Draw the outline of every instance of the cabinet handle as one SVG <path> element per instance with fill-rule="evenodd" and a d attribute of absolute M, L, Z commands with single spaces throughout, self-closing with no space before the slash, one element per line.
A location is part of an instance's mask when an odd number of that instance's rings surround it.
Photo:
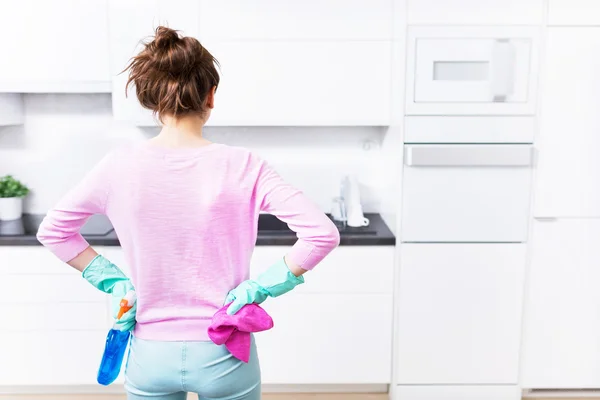
<path fill-rule="evenodd" d="M 506 102 L 508 97 L 513 93 L 514 83 L 515 57 L 515 50 L 509 39 L 498 39 L 494 41 L 492 52 L 492 64 L 491 62 L 492 74 L 491 86 L 492 100 L 495 102 Z"/>
<path fill-rule="evenodd" d="M 446 146 L 440 145 L 420 145 L 416 146 L 405 146 L 404 159 L 405 165 L 416 167 L 467 167 L 471 166 L 484 167 L 527 167 L 532 166 L 534 158 L 534 151 L 532 146 L 520 145 L 491 145 L 487 146 L 471 145 L 450 145 Z"/>

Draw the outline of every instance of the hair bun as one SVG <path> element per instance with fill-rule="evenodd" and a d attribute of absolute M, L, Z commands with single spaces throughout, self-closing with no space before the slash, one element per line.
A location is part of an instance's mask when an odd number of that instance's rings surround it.
<path fill-rule="evenodd" d="M 155 29 L 155 37 L 153 41 L 154 45 L 157 50 L 167 50 L 171 48 L 181 39 L 176 31 L 167 27 L 160 26 Z"/>

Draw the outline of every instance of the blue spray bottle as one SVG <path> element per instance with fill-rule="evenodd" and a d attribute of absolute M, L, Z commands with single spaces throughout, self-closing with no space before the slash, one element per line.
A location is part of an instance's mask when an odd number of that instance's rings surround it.
<path fill-rule="evenodd" d="M 121 331 L 114 325 L 107 336 L 105 348 L 98 373 L 97 382 L 102 385 L 108 385 L 114 382 L 120 373 L 123 359 L 130 337 L 130 331 Z M 120 302 L 120 309 L 116 319 L 118 320 L 128 311 L 132 308 L 136 301 L 136 295 L 134 291 L 129 291 Z"/>

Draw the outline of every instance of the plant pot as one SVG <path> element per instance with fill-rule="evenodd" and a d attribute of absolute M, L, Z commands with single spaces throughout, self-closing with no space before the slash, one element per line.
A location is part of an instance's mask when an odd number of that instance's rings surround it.
<path fill-rule="evenodd" d="M 6 221 L 19 219 L 22 217 L 23 207 L 23 198 L 19 197 L 12 197 L 10 198 L 0 198 L 0 220 Z"/>

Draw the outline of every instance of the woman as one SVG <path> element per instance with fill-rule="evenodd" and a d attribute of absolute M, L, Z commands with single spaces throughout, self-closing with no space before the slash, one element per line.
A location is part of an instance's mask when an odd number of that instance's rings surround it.
<path fill-rule="evenodd" d="M 133 83 L 140 103 L 155 113 L 163 124 L 161 133 L 146 142 L 117 149 L 108 155 L 47 215 L 38 232 L 38 239 L 58 257 L 83 273 L 83 277 L 100 290 L 112 295 L 114 312 L 124 294 L 136 288 L 137 305 L 117 322 L 121 330 L 134 330 L 126 372 L 126 387 L 129 399 L 184 400 L 187 392 L 195 392 L 203 399 L 260 399 L 260 370 L 254 342 L 249 363 L 243 363 L 209 340 L 207 330 L 213 315 L 227 301 L 232 303 L 226 311 L 232 315 L 245 305 L 284 294 L 303 282 L 303 274 L 314 267 L 339 244 L 339 234 L 334 223 L 298 190 L 288 184 L 263 160 L 246 149 L 211 143 L 201 134 L 214 106 L 219 77 L 213 56 L 193 37 L 181 37 L 173 29 L 158 27 L 154 37 L 130 63 L 128 86 Z M 298 240 L 291 250 L 256 280 L 248 280 L 250 259 L 256 239 L 259 212 L 274 214 L 296 232 Z M 116 230 L 131 271 L 130 279 L 115 265 L 92 249 L 78 231 L 89 217 L 98 213 L 107 215 Z"/>

